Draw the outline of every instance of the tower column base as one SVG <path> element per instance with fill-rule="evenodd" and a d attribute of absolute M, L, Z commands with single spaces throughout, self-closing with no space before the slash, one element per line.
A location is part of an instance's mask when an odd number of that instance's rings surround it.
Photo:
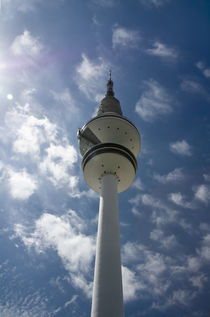
<path fill-rule="evenodd" d="M 120 232 L 119 227 L 118 204 L 117 181 L 116 176 L 109 174 L 102 177 L 101 192 L 99 210 L 97 245 L 95 265 L 94 282 L 91 317 L 124 317 L 123 304 L 122 277 L 121 268 L 120 245 Z"/>

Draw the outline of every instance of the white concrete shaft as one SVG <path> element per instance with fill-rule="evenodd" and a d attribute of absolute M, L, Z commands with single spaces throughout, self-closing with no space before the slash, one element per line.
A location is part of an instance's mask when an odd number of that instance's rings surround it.
<path fill-rule="evenodd" d="M 109 174 L 104 176 L 102 180 L 102 185 L 99 210 L 98 232 L 95 268 L 93 293 L 91 317 L 124 317 L 123 304 L 122 279 L 120 249 L 120 232 L 119 228 L 118 205 L 117 180 L 115 176 Z"/>

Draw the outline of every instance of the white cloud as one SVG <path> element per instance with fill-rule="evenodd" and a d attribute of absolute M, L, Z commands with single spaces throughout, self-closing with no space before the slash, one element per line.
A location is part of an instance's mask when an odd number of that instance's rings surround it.
<path fill-rule="evenodd" d="M 170 196 L 168 196 L 170 201 L 171 201 L 177 205 L 181 207 L 193 209 L 194 207 L 193 203 L 192 202 L 188 202 L 186 201 L 184 196 L 179 192 L 177 193 L 172 193 L 168 195 Z"/>
<path fill-rule="evenodd" d="M 191 256 L 187 258 L 187 262 L 189 270 L 193 272 L 197 272 L 200 268 L 201 264 L 201 261 L 199 257 Z"/>
<path fill-rule="evenodd" d="M 37 157 L 40 152 L 41 145 L 47 142 L 55 140 L 56 136 L 57 129 L 55 124 L 51 123 L 48 118 L 39 119 L 32 115 L 21 115 L 23 122 L 19 129 L 17 130 L 16 135 L 17 137 L 13 144 L 13 150 L 18 153 L 27 154 Z M 11 116 L 15 115 L 15 113 L 18 115 L 15 111 Z M 12 117 L 10 117 L 10 120 L 13 120 Z M 14 118 L 14 121 L 18 118 Z"/>
<path fill-rule="evenodd" d="M 166 305 L 170 306 L 173 305 L 182 304 L 180 305 L 188 306 L 189 304 L 195 296 L 195 293 L 192 292 L 187 290 L 179 289 L 180 290 L 173 291 L 172 295 L 168 298 Z"/>
<path fill-rule="evenodd" d="M 141 293 L 145 293 L 147 292 L 154 295 L 157 294 L 164 294 L 168 288 L 170 284 L 170 280 L 167 279 L 163 276 L 167 273 L 168 265 L 165 261 L 169 260 L 162 255 L 149 250 L 145 246 L 134 243 L 127 242 L 123 247 L 122 254 L 124 263 L 132 263 L 136 262 L 135 270 L 130 274 L 130 278 L 131 282 L 135 276 L 134 290 L 131 284 L 131 292 L 134 292 L 133 297 L 137 295 L 141 297 Z"/>
<path fill-rule="evenodd" d="M 137 46 L 140 39 L 140 36 L 138 31 L 130 30 L 126 28 L 117 26 L 116 26 L 113 28 L 112 43 L 113 48 L 120 47 L 131 47 L 133 48 Z"/>
<path fill-rule="evenodd" d="M 14 55 L 17 56 L 22 56 L 27 57 L 34 58 L 38 57 L 43 50 L 44 49 L 44 45 L 43 45 L 38 37 L 36 37 L 32 36 L 30 32 L 27 30 L 26 29 L 23 33 L 23 34 L 17 36 L 14 40 L 11 46 L 11 50 Z"/>
<path fill-rule="evenodd" d="M 63 184 L 68 183 L 70 188 L 74 188 L 77 184 L 78 179 L 76 176 L 72 176 L 69 172 L 77 161 L 77 153 L 73 145 L 69 145 L 67 141 L 65 145 L 58 145 L 51 143 L 49 147 L 46 149 L 47 155 L 44 159 L 40 164 L 40 168 L 41 172 L 47 175 L 54 185 L 58 186 L 62 186 Z"/>
<path fill-rule="evenodd" d="M 198 252 L 202 259 L 204 259 L 206 261 L 210 261 L 210 234 L 207 234 L 204 238 L 202 242 L 202 244 L 201 248 Z"/>
<path fill-rule="evenodd" d="M 11 169 L 9 171 L 9 185 L 11 194 L 13 198 L 20 200 L 26 200 L 34 193 L 37 188 L 37 182 L 34 176 L 28 173 L 24 170 L 17 172 L 16 172 Z"/>
<path fill-rule="evenodd" d="M 143 190 L 144 188 L 143 184 L 140 178 L 137 178 L 132 185 L 133 187 L 139 190 Z"/>
<path fill-rule="evenodd" d="M 170 249 L 176 245 L 177 243 L 177 241 L 175 235 L 165 236 L 164 235 L 163 231 L 159 229 L 154 229 L 150 234 L 150 239 L 155 240 L 153 241 L 159 242 L 162 247 L 166 249 Z"/>
<path fill-rule="evenodd" d="M 38 117 L 31 112 L 28 104 L 24 107 L 17 105 L 15 106 L 17 107 L 7 112 L 5 118 L 6 127 L 5 131 L 8 131 L 8 135 L 6 134 L 8 138 L 8 142 L 12 141 L 12 148 L 15 153 L 14 159 L 19 161 L 26 158 L 21 156 L 30 155 L 31 163 L 33 163 L 33 167 L 37 169 L 39 176 L 46 177 L 56 186 L 60 187 L 65 186 L 69 192 L 70 196 L 73 192 L 76 196 L 78 192 L 77 186 L 79 178 L 75 176 L 73 170 L 78 158 L 76 148 L 70 144 L 63 130 L 59 129 L 57 125 L 53 123 L 46 117 Z M 29 93 L 29 98 L 31 98 Z"/>
<path fill-rule="evenodd" d="M 207 205 L 210 200 L 210 190 L 209 186 L 205 185 L 202 185 L 198 186 L 195 190 L 195 197 L 196 199 L 201 201 Z"/>
<path fill-rule="evenodd" d="M 203 174 L 204 180 L 208 182 L 210 182 L 210 174 Z"/>
<path fill-rule="evenodd" d="M 202 289 L 204 285 L 204 283 L 208 281 L 208 278 L 203 274 L 199 274 L 195 276 L 193 276 L 190 278 L 189 279 L 189 280 L 192 284 L 193 286 L 198 288 L 199 290 L 203 290 Z"/>
<path fill-rule="evenodd" d="M 204 63 L 201 61 L 200 61 L 196 63 L 197 68 L 200 69 L 205 77 L 210 78 L 210 68 L 206 67 Z"/>
<path fill-rule="evenodd" d="M 171 48 L 164 44 L 160 42 L 157 41 L 153 43 L 153 48 L 147 49 L 146 51 L 148 54 L 157 56 L 162 58 L 173 59 L 177 59 L 178 55 L 178 54 L 175 49 Z"/>
<path fill-rule="evenodd" d="M 170 249 L 177 245 L 177 241 L 175 235 L 173 234 L 169 236 L 164 235 L 163 231 L 159 229 L 154 229 L 150 234 L 150 239 L 151 239 L 159 243 L 161 247 L 166 249 Z"/>
<path fill-rule="evenodd" d="M 195 93 L 200 95 L 204 97 L 205 99 L 210 100 L 210 95 L 203 87 L 199 82 L 189 79 L 184 79 L 181 83 L 181 88 L 182 90 L 190 93 L 195 94 Z"/>
<path fill-rule="evenodd" d="M 67 107 L 69 113 L 70 112 L 74 113 L 78 112 L 78 109 L 76 105 L 75 101 L 70 93 L 69 89 L 67 88 L 62 91 L 63 92 L 58 92 L 52 91 L 52 94 L 55 100 L 61 104 Z"/>
<path fill-rule="evenodd" d="M 179 182 L 183 180 L 184 176 L 181 168 L 177 168 L 165 175 L 154 174 L 154 179 L 161 183 L 166 184 L 166 183 L 175 182 Z"/>
<path fill-rule="evenodd" d="M 34 247 L 38 253 L 45 252 L 49 247 L 55 250 L 62 261 L 65 268 L 69 271 L 71 279 L 75 286 L 81 288 L 89 298 L 91 295 L 91 289 L 92 285 L 86 278 L 90 268 L 95 252 L 95 239 L 91 236 L 87 236 L 83 233 L 86 226 L 85 222 L 73 211 L 69 211 L 68 214 L 61 217 L 47 213 L 45 213 L 35 222 L 35 229 L 33 233 L 27 233 L 27 227 L 17 224 L 15 227 L 16 236 L 22 239 L 23 243 L 29 248 Z"/>
<path fill-rule="evenodd" d="M 142 3 L 144 5 L 148 6 L 152 6 L 159 7 L 165 4 L 171 0 L 139 0 L 141 4 Z"/>
<path fill-rule="evenodd" d="M 2 7 L 4 11 L 4 15 L 11 17 L 13 16 L 13 14 L 17 13 L 17 11 L 25 13 L 33 11 L 36 9 L 37 4 L 41 2 L 40 0 L 29 0 L 31 1 L 25 0 L 4 0 L 2 3 Z"/>
<path fill-rule="evenodd" d="M 146 121 L 150 122 L 157 118 L 162 116 L 167 115 L 173 111 L 172 106 L 172 99 L 163 87 L 156 81 L 152 79 L 144 82 L 145 87 L 145 91 L 142 94 L 136 105 L 136 111 L 141 118 Z"/>
<path fill-rule="evenodd" d="M 131 271 L 130 269 L 125 266 L 122 266 L 122 271 L 123 289 L 123 297 L 126 303 L 128 301 L 134 300 L 138 297 L 137 296 L 138 291 L 144 288 L 145 288 L 145 286 L 141 284 L 137 277 L 135 272 Z"/>
<path fill-rule="evenodd" d="M 105 76 L 106 72 L 108 75 L 109 64 L 106 62 L 101 58 L 99 58 L 99 60 L 95 62 L 88 59 L 88 57 L 84 54 L 82 54 L 82 61 L 80 65 L 76 68 L 77 76 L 77 84 L 80 90 L 85 94 L 88 99 L 97 101 L 101 100 L 106 91 Z"/>
<path fill-rule="evenodd" d="M 155 240 L 153 241 L 157 241 L 163 238 L 164 235 L 162 230 L 158 229 L 153 230 L 150 234 L 150 239 Z"/>
<path fill-rule="evenodd" d="M 179 154 L 185 156 L 191 156 L 192 154 L 191 147 L 186 140 L 181 140 L 183 141 L 178 141 L 174 143 L 170 143 L 169 147 L 171 151 L 177 154 Z"/>

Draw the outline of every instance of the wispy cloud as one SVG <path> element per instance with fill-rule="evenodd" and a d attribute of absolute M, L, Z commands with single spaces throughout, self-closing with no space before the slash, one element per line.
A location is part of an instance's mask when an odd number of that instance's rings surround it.
<path fill-rule="evenodd" d="M 181 207 L 193 209 L 195 207 L 193 203 L 194 202 L 187 202 L 184 196 L 179 192 L 177 193 L 172 193 L 168 195 L 170 196 L 168 196 L 170 201 L 171 201 L 177 205 Z"/>
<path fill-rule="evenodd" d="M 190 79 L 184 79 L 181 83 L 181 89 L 184 91 L 188 92 L 192 94 L 198 94 L 204 97 L 205 99 L 210 100 L 210 95 L 201 84 L 197 81 Z"/>
<path fill-rule="evenodd" d="M 167 92 L 158 82 L 152 79 L 144 82 L 145 89 L 141 96 L 136 105 L 136 111 L 140 117 L 144 120 L 148 122 L 150 122 L 162 116 L 164 116 L 170 114 L 173 110 L 172 105 L 173 101 L 172 98 Z"/>
<path fill-rule="evenodd" d="M 29 13 L 35 11 L 38 5 L 42 1 L 38 0 L 29 0 L 31 1 L 25 0 L 3 0 L 5 1 L 1 1 L 1 9 L 3 13 L 2 16 L 2 18 L 6 20 L 14 18 L 14 15 L 15 17 L 17 13 L 22 13 L 24 14 Z"/>
<path fill-rule="evenodd" d="M 207 204 L 210 202 L 210 187 L 206 185 L 203 184 L 196 187 L 195 192 L 195 197 L 198 201 L 199 200 L 204 203 Z"/>
<path fill-rule="evenodd" d="M 208 233 L 203 239 L 201 248 L 198 252 L 202 258 L 202 259 L 206 261 L 210 261 L 210 234 Z"/>
<path fill-rule="evenodd" d="M 112 44 L 113 48 L 120 47 L 129 47 L 133 48 L 137 47 L 138 44 L 140 39 L 140 35 L 138 31 L 128 29 L 123 27 L 117 26 L 116 25 L 113 29 L 112 40 Z"/>
<path fill-rule="evenodd" d="M 38 116 L 30 110 L 30 106 L 24 107 L 18 105 L 7 112 L 5 118 L 5 129 L 7 137 L 7 141 L 8 145 L 11 144 L 11 149 L 14 155 L 15 160 L 21 162 L 26 166 L 24 173 L 13 168 L 14 161 L 7 162 L 8 167 L 5 168 L 10 170 L 8 183 L 9 182 L 12 195 L 15 198 L 21 197 L 20 193 L 22 186 L 26 186 L 25 194 L 28 198 L 33 193 L 37 185 L 31 176 L 29 181 L 29 175 L 26 169 L 30 166 L 34 173 L 38 174 L 40 179 L 44 181 L 50 180 L 54 186 L 61 188 L 64 187 L 68 189 L 70 194 L 74 193 L 79 195 L 79 191 L 77 187 L 78 181 L 78 176 L 75 175 L 74 169 L 78 159 L 78 155 L 74 146 L 70 144 L 64 131 L 59 128 L 59 126 L 54 123 L 45 116 Z M 20 185 L 15 190 L 15 186 L 12 185 L 19 180 Z M 24 181 L 21 182 L 21 176 Z M 27 165 L 25 160 L 27 157 Z"/>
<path fill-rule="evenodd" d="M 46 174 L 55 186 L 62 186 L 65 184 L 69 184 L 69 187 L 73 189 L 77 185 L 78 179 L 76 176 L 72 176 L 69 172 L 77 161 L 77 153 L 74 147 L 68 144 L 62 145 L 51 144 L 46 150 L 47 154 L 44 159 L 40 164 L 40 169 L 42 173 Z"/>
<path fill-rule="evenodd" d="M 132 185 L 133 187 L 139 190 L 143 190 L 144 188 L 144 186 L 140 178 L 137 178 Z"/>
<path fill-rule="evenodd" d="M 173 182 L 171 183 L 175 182 L 178 182 L 182 180 L 183 180 L 184 176 L 184 175 L 181 168 L 177 168 L 165 175 L 161 175 L 156 173 L 154 175 L 154 179 L 161 183 L 165 184 L 168 183 Z"/>
<path fill-rule="evenodd" d="M 163 231 L 159 229 L 154 229 L 150 234 L 150 239 L 160 243 L 161 246 L 166 249 L 169 249 L 173 247 L 177 244 L 177 242 L 176 238 L 174 234 L 168 236 L 164 235 L 164 233 Z"/>
<path fill-rule="evenodd" d="M 208 279 L 205 275 L 199 271 L 202 265 L 206 263 L 210 260 L 209 253 L 210 239 L 210 235 L 206 235 L 199 249 L 192 255 L 175 256 L 169 253 L 171 247 L 177 246 L 177 242 L 174 235 L 169 236 L 165 236 L 161 230 L 154 230 L 151 234 L 151 238 L 160 244 L 166 239 L 166 243 L 161 245 L 161 246 L 165 248 L 164 253 L 158 252 L 151 249 L 144 245 L 128 242 L 122 248 L 123 261 L 128 264 L 132 265 L 131 277 L 135 277 L 135 285 L 130 291 L 134 298 L 140 298 L 143 291 L 144 296 L 155 299 L 157 295 L 159 296 L 158 304 L 156 304 L 156 299 L 153 303 L 153 308 L 163 311 L 165 309 L 178 304 L 185 305 L 189 305 L 193 299 L 203 288 Z M 178 278 L 186 282 L 186 285 L 191 284 L 192 285 L 190 292 L 188 286 L 174 289 L 173 285 L 175 284 Z"/>
<path fill-rule="evenodd" d="M 192 154 L 191 146 L 190 146 L 186 140 L 181 140 L 183 141 L 178 141 L 174 143 L 170 143 L 169 147 L 171 151 L 177 154 L 184 156 L 191 156 Z"/>
<path fill-rule="evenodd" d="M 145 288 L 145 285 L 140 282 L 137 278 L 136 273 L 127 267 L 126 266 L 122 266 L 122 271 L 123 289 L 123 297 L 126 302 L 134 300 L 139 296 L 137 295 L 140 290 Z"/>
<path fill-rule="evenodd" d="M 14 55 L 16 56 L 29 57 L 34 58 L 38 57 L 43 50 L 44 48 L 44 46 L 38 37 L 33 36 L 28 30 L 25 30 L 22 34 L 17 36 L 14 40 L 11 46 L 11 50 Z"/>
<path fill-rule="evenodd" d="M 49 121 L 47 117 L 40 119 L 34 116 L 35 115 L 21 113 L 14 109 L 10 114 L 7 114 L 7 122 L 10 126 L 10 124 L 17 124 L 13 126 L 13 130 L 17 127 L 16 134 L 16 138 L 13 144 L 13 149 L 16 153 L 29 154 L 36 158 L 39 156 L 42 144 L 49 142 L 55 141 L 56 137 L 56 125 Z M 18 121 L 21 117 L 22 122 Z M 21 123 L 20 127 L 17 126 Z"/>
<path fill-rule="evenodd" d="M 205 66 L 205 65 L 206 64 L 201 61 L 200 61 L 196 63 L 197 68 L 200 70 L 201 70 L 201 71 L 205 77 L 210 78 L 210 68 Z"/>
<path fill-rule="evenodd" d="M 38 253 L 45 252 L 49 247 L 56 251 L 58 255 L 61 259 L 65 268 L 69 271 L 72 281 L 77 288 L 81 288 L 89 298 L 91 295 L 92 284 L 88 282 L 87 277 L 95 252 L 95 239 L 91 236 L 84 235 L 84 229 L 85 227 L 84 220 L 77 215 L 73 210 L 69 210 L 67 214 L 60 217 L 49 213 L 44 213 L 35 223 L 35 230 L 31 234 L 24 225 L 18 224 L 15 227 L 16 238 L 18 236 L 29 249 L 33 247 Z"/>
<path fill-rule="evenodd" d="M 146 50 L 146 52 L 147 54 L 156 56 L 167 59 L 173 59 L 173 60 L 178 58 L 178 52 L 173 48 L 168 47 L 167 45 L 157 41 L 153 43 L 153 48 L 150 48 Z"/>
<path fill-rule="evenodd" d="M 37 188 L 37 181 L 35 177 L 24 170 L 20 171 L 17 172 L 11 169 L 10 169 L 8 173 L 9 173 L 9 182 L 10 192 L 13 198 L 15 199 L 22 200 L 26 200 L 34 193 Z"/>
<path fill-rule="evenodd" d="M 139 0 L 140 2 L 141 3 L 146 6 L 149 6 L 160 7 L 164 5 L 170 1 L 171 0 Z"/>
<path fill-rule="evenodd" d="M 67 107 L 68 112 L 74 113 L 78 112 L 78 106 L 77 108 L 76 103 L 70 92 L 68 88 L 65 88 L 63 91 L 59 92 L 55 91 L 51 91 L 54 99 L 60 104 L 66 107 Z"/>
<path fill-rule="evenodd" d="M 100 58 L 96 61 L 92 61 L 84 54 L 82 54 L 82 61 L 78 66 L 76 69 L 77 75 L 77 84 L 80 90 L 85 94 L 88 99 L 97 101 L 97 102 L 101 99 L 105 92 L 105 75 L 108 71 L 109 67 L 109 63 L 105 62 L 102 58 Z"/>
<path fill-rule="evenodd" d="M 205 181 L 210 182 L 210 174 L 204 174 L 203 176 Z"/>

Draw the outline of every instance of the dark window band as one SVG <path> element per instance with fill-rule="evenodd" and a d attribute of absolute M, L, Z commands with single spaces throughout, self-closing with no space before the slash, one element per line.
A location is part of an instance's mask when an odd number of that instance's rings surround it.
<path fill-rule="evenodd" d="M 130 150 L 129 150 L 125 147 L 121 145 L 113 143 L 104 143 L 94 146 L 86 152 L 83 158 L 82 165 L 83 169 L 84 169 L 89 160 L 93 158 L 94 156 L 105 153 L 115 153 L 121 155 L 125 157 L 130 161 L 134 168 L 134 169 L 136 173 L 137 167 L 137 161 L 135 157 Z"/>

